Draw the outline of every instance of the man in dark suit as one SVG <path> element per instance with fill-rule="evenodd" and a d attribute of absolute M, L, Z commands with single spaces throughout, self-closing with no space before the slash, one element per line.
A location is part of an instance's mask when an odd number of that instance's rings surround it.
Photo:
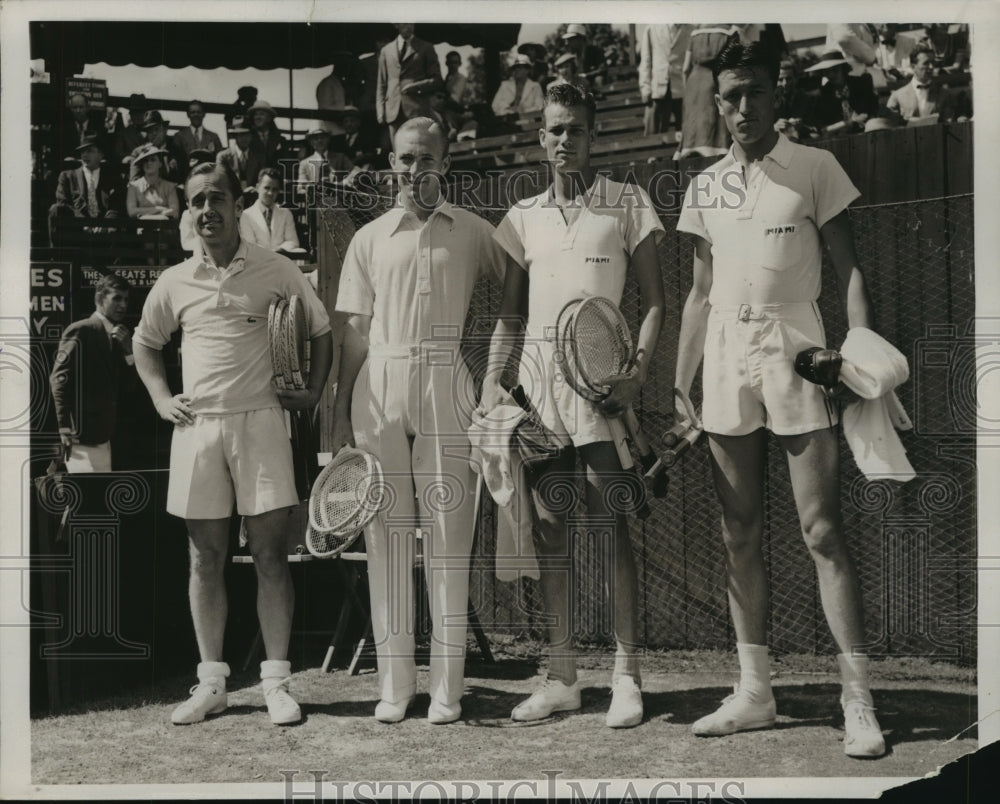
<path fill-rule="evenodd" d="M 50 383 L 67 471 L 71 473 L 112 471 L 110 441 L 115 429 L 119 388 L 126 374 L 134 371 L 131 336 L 122 322 L 127 312 L 129 283 L 121 277 L 113 274 L 100 278 L 95 289 L 96 310 L 90 317 L 73 323 L 64 332 L 50 376 Z"/>
<path fill-rule="evenodd" d="M 360 111 L 355 106 L 345 106 L 341 122 L 345 134 L 330 138 L 330 150 L 345 154 L 355 166 L 366 170 L 370 169 L 377 170 L 388 168 L 388 159 L 382 155 L 377 139 L 369 132 L 363 130 Z"/>
<path fill-rule="evenodd" d="M 955 107 L 954 98 L 950 90 L 934 79 L 933 53 L 928 47 L 918 46 L 909 54 L 914 77 L 905 85 L 893 91 L 886 104 L 888 112 L 905 122 L 917 118 L 925 118 L 937 114 L 939 122 L 951 121 L 955 116 Z"/>
<path fill-rule="evenodd" d="M 97 138 L 103 153 L 110 153 L 107 131 L 104 125 L 104 115 L 98 110 L 92 109 L 86 96 L 76 93 L 69 97 L 67 108 L 69 115 L 63 118 L 58 129 L 58 141 L 56 145 L 56 157 L 61 160 L 71 158 L 76 149 L 86 138 Z"/>
<path fill-rule="evenodd" d="M 256 176 L 264 165 L 251 147 L 252 137 L 252 132 L 240 119 L 236 119 L 228 132 L 230 140 L 229 147 L 218 152 L 215 161 L 229 168 L 237 175 L 244 191 L 253 185 L 248 177 L 252 174 Z"/>
<path fill-rule="evenodd" d="M 428 110 L 427 97 L 420 93 L 442 79 L 440 64 L 433 45 L 414 36 L 414 23 L 395 24 L 398 34 L 397 38 L 382 49 L 379 56 L 376 92 L 376 112 L 378 123 L 390 126 L 390 136 L 394 138 L 396 129 L 408 118 L 426 115 Z"/>
<path fill-rule="evenodd" d="M 93 219 L 118 218 L 122 211 L 124 194 L 118 173 L 109 166 L 102 165 L 103 153 L 97 137 L 87 137 L 75 150 L 82 164 L 74 169 L 62 171 L 59 176 L 56 189 L 56 199 L 49 211 L 49 234 L 51 244 L 56 247 L 58 236 L 54 219 L 61 216 Z M 87 237 L 87 232 L 80 232 L 83 236 Z"/>
<path fill-rule="evenodd" d="M 177 149 L 185 154 L 185 165 L 191 152 L 197 149 L 205 150 L 215 153 L 224 149 L 217 134 L 203 127 L 205 113 L 201 102 L 197 100 L 191 100 L 186 111 L 191 125 L 181 129 L 173 136 L 173 142 Z"/>
<path fill-rule="evenodd" d="M 123 163 L 124 158 L 128 156 L 137 148 L 146 141 L 141 125 L 147 104 L 145 94 L 135 93 L 130 95 L 128 104 L 129 118 L 129 125 L 123 127 L 117 131 L 115 136 L 112 155 L 117 169 L 127 178 L 129 172 L 128 166 Z"/>

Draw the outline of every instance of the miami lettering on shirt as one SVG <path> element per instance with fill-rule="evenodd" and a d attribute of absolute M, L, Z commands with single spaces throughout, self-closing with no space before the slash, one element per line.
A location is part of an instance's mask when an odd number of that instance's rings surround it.
<path fill-rule="evenodd" d="M 589 256 L 585 258 L 585 264 L 611 264 L 611 258 L 607 256 Z"/>
<path fill-rule="evenodd" d="M 792 224 L 765 228 L 765 236 L 771 235 L 792 234 L 796 232 L 796 225 Z"/>

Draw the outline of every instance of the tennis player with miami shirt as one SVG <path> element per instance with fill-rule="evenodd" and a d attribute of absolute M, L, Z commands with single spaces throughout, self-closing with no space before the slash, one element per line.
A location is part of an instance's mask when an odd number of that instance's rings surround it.
<path fill-rule="evenodd" d="M 475 283 L 483 275 L 503 276 L 504 254 L 492 238 L 493 227 L 481 218 L 444 200 L 443 176 L 449 165 L 447 137 L 435 121 L 421 116 L 404 122 L 396 132 L 390 163 L 399 180 L 398 204 L 354 234 L 344 259 L 335 311 L 346 317 L 334 414 L 333 446 L 354 445 L 378 457 L 390 491 L 390 503 L 365 530 L 372 619 L 380 683 L 380 699 L 373 716 L 388 724 L 404 719 L 416 693 L 413 568 L 419 528 L 433 625 L 428 686 L 431 700 L 426 719 L 435 725 L 460 719 L 467 626 L 470 557 L 474 533 L 475 478 L 469 461 L 471 448 L 467 434 L 475 401 L 472 379 L 458 348 Z"/>
<path fill-rule="evenodd" d="M 851 757 L 877 757 L 886 750 L 869 691 L 867 658 L 859 652 L 865 642 L 859 579 L 848 552 L 840 510 L 839 457 L 835 415 L 821 389 L 795 373 L 794 358 L 801 349 L 824 345 L 825 335 L 816 302 L 821 288 L 821 248 L 828 248 L 849 327 L 872 325 L 871 303 L 856 255 L 846 207 L 860 195 L 830 152 L 792 143 L 774 129 L 778 57 L 759 43 L 729 45 L 715 61 L 716 103 L 734 141 L 728 155 L 691 180 L 677 230 L 695 235 L 694 283 L 683 309 L 675 382 L 685 400 L 699 364 L 704 358 L 702 422 L 708 437 L 727 557 L 728 593 L 740 664 L 739 688 L 719 709 L 692 724 L 696 735 L 714 736 L 773 725 L 776 708 L 770 684 L 766 628 L 769 591 L 762 551 L 764 479 L 768 429 L 785 452 L 803 536 L 816 566 L 822 605 L 838 649 L 846 733 L 843 749 Z M 678 417 L 693 420 L 694 413 L 678 403 Z"/>
<path fill-rule="evenodd" d="M 174 724 L 192 724 L 226 709 L 228 664 L 223 661 L 223 636 L 228 613 L 224 576 L 233 503 L 244 518 L 258 582 L 257 609 L 266 655 L 261 665 L 262 689 L 272 723 L 287 724 L 301 719 L 299 707 L 289 693 L 290 664 L 287 660 L 294 596 L 287 560 L 286 528 L 291 507 L 298 502 L 290 444 L 281 409 L 312 410 L 318 402 L 332 364 L 332 340 L 328 314 L 298 267 L 283 256 L 241 240 L 239 230 L 243 194 L 238 177 L 226 166 L 205 163 L 191 170 L 185 188 L 194 226 L 205 252 L 164 271 L 149 293 L 133 341 L 136 367 L 160 416 L 174 424 L 166 511 L 186 520 L 190 552 L 189 596 L 200 660 L 191 697 L 171 713 Z M 308 389 L 275 391 L 268 345 L 268 311 L 272 300 L 300 295 L 310 317 L 311 369 Z M 173 394 L 167 384 L 162 349 L 177 329 L 181 329 L 183 393 Z"/>
<path fill-rule="evenodd" d="M 637 580 L 625 513 L 609 510 L 606 491 L 622 476 L 622 467 L 606 414 L 618 414 L 637 397 L 646 376 L 662 323 L 664 299 L 655 238 L 664 231 L 647 194 L 638 187 L 616 183 L 596 174 L 590 164 L 590 151 L 596 136 L 594 96 L 572 84 L 559 84 L 547 92 L 539 138 L 553 171 L 553 183 L 542 193 L 514 205 L 497 229 L 496 238 L 509 256 L 499 318 L 491 341 L 490 361 L 479 408 L 484 415 L 508 397 L 499 380 L 522 324 L 526 327 L 524 351 L 520 363 L 520 380 L 545 425 L 577 448 L 586 468 L 587 509 L 591 522 L 613 521 L 606 561 L 613 561 L 614 624 L 617 647 L 607 726 L 630 727 L 640 723 L 643 715 L 638 649 Z M 559 478 L 575 471 L 574 450 L 566 449 L 561 458 L 530 480 L 538 519 L 536 542 L 543 602 L 549 617 L 550 658 L 547 677 L 538 690 L 511 712 L 514 720 L 529 721 L 581 707 L 572 640 L 570 546 L 565 506 L 560 504 Z M 635 364 L 630 374 L 613 379 L 611 395 L 599 407 L 577 395 L 561 375 L 552 340 L 557 317 L 566 303 L 587 295 L 604 296 L 619 305 L 627 276 L 632 273 L 641 294 L 642 314 Z"/>

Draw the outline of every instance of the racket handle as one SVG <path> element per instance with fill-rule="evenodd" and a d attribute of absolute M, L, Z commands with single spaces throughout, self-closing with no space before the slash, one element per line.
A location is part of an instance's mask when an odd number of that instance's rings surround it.
<path fill-rule="evenodd" d="M 625 469 L 631 469 L 634 465 L 627 443 L 627 435 L 625 427 L 620 417 L 616 417 L 607 419 L 611 432 L 613 442 L 618 453 L 622 468 Z"/>
<path fill-rule="evenodd" d="M 703 432 L 701 428 L 690 428 L 684 435 L 675 447 L 667 451 L 667 456 L 671 465 L 681 458 L 691 447 L 696 442 Z"/>
<path fill-rule="evenodd" d="M 664 432 L 661 439 L 665 448 L 670 448 L 675 447 L 683 437 L 687 429 L 684 422 L 678 422 L 668 430 Z"/>
<path fill-rule="evenodd" d="M 641 428 L 641 425 L 632 405 L 628 405 L 625 409 L 622 416 L 628 434 L 640 455 L 644 457 L 648 456 L 652 454 L 652 448 L 650 443 Z"/>

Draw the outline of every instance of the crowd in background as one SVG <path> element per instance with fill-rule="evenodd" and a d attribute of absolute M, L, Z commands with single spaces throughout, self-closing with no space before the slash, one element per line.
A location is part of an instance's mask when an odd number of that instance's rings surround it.
<path fill-rule="evenodd" d="M 163 116 L 141 93 L 129 96 L 127 124 L 121 112 L 92 110 L 84 94 L 70 96 L 65 121 L 55 132 L 54 152 L 64 161 L 54 182 L 54 202 L 49 210 L 49 237 L 55 246 L 59 217 L 178 220 L 183 245 L 196 242 L 183 221 L 183 179 L 192 167 L 207 160 L 227 163 L 241 179 L 247 208 L 257 201 L 262 173 L 274 169 L 273 181 L 294 187 L 284 201 L 303 201 L 302 186 L 320 181 L 355 185 L 360 173 L 386 170 L 392 133 L 406 119 L 422 115 L 437 120 L 452 142 L 523 130 L 524 120 L 540 114 L 545 90 L 550 84 L 573 83 L 590 90 L 599 100 L 608 84 L 609 67 L 627 60 L 618 48 L 596 45 L 585 24 L 567 24 L 546 44 L 524 43 L 508 56 L 505 76 L 491 99 L 475 97 L 457 51 L 447 52 L 444 73 L 432 44 L 418 38 L 414 24 L 398 24 L 396 39 L 377 42 L 375 52 L 359 58 L 337 53 L 332 70 L 316 87 L 316 109 L 322 119 L 298 142 L 291 142 L 276 125 L 277 111 L 251 86 L 243 86 L 225 114 L 226 132 L 206 129 L 204 103 L 192 99 L 185 110 L 189 122 L 171 135 Z M 891 24 L 830 24 L 822 54 L 786 52 L 778 79 L 779 130 L 795 141 L 840 134 L 972 118 L 969 33 L 966 25 L 930 24 L 908 31 Z M 672 133 L 677 142 L 674 159 L 722 154 L 728 149 L 728 134 L 719 119 L 711 70 L 713 59 L 733 39 L 749 42 L 773 34 L 770 25 L 646 25 L 638 44 L 637 84 L 645 114 L 644 135 Z M 265 238 L 286 249 L 290 238 Z"/>

